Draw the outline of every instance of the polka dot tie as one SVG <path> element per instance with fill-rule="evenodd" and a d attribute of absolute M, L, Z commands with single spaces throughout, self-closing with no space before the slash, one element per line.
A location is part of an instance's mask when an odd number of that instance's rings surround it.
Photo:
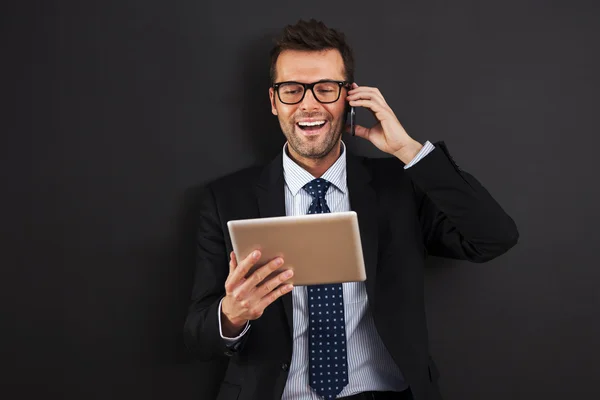
<path fill-rule="evenodd" d="M 314 391 L 324 399 L 334 399 L 348 383 L 348 368 L 347 363 L 344 306 L 342 284 L 307 285 L 309 312 L 309 384 Z M 332 183 L 320 178 L 310 182 L 303 187 L 313 198 L 307 214 L 324 213 L 329 213 L 331 209 L 326 205 L 325 194 Z"/>

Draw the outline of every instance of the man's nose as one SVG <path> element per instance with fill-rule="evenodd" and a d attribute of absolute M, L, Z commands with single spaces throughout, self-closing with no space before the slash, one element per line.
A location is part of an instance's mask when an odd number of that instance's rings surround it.
<path fill-rule="evenodd" d="M 307 111 L 315 110 L 319 108 L 320 104 L 313 94 L 312 90 L 307 90 L 303 99 L 300 105 L 301 109 Z"/>

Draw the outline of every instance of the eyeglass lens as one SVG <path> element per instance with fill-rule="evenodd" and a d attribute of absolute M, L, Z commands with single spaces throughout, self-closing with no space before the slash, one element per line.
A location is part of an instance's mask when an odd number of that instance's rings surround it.
<path fill-rule="evenodd" d="M 321 82 L 314 85 L 313 92 L 317 100 L 324 103 L 336 101 L 339 97 L 341 88 L 339 84 L 335 82 Z M 296 83 L 284 83 L 279 86 L 279 92 L 280 100 L 285 103 L 296 103 L 300 102 L 304 94 L 304 86 Z"/>

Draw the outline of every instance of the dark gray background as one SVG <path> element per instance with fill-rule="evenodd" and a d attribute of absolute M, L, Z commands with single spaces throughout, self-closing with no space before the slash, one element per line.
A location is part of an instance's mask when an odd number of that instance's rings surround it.
<path fill-rule="evenodd" d="M 347 1 L 343 2 L 153 1 L 122 0 L 97 2 L 3 2 L 0 29 L 2 40 L 0 92 L 3 96 L 0 174 L 2 178 L 1 327 L 1 398 L 88 399 L 208 399 L 214 396 L 206 384 L 218 376 L 219 366 L 191 362 L 182 349 L 181 334 L 193 275 L 194 200 L 199 187 L 214 178 L 272 157 L 284 142 L 267 98 L 269 37 L 300 18 L 316 17 L 345 32 L 356 53 L 356 82 L 380 89 L 409 133 L 418 140 L 445 140 L 457 163 L 480 179 L 518 224 L 522 239 L 507 255 L 483 265 L 432 259 L 426 282 L 432 352 L 442 371 L 441 386 L 446 399 L 599 399 L 600 347 L 598 232 L 600 199 L 597 174 L 600 8 L 595 1 Z M 363 155 L 382 156 L 368 143 L 346 137 L 349 148 Z M 362 109 L 357 115 L 361 124 L 373 121 Z"/>

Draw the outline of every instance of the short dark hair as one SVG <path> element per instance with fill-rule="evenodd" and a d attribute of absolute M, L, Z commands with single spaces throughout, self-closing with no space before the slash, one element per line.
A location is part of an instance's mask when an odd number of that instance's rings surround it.
<path fill-rule="evenodd" d="M 321 51 L 323 50 L 336 49 L 340 52 L 344 63 L 345 80 L 349 82 L 354 82 L 354 60 L 353 51 L 346 41 L 345 35 L 338 30 L 329 28 L 322 22 L 311 18 L 309 21 L 299 20 L 295 25 L 287 25 L 283 30 L 279 38 L 276 39 L 275 44 L 270 53 L 271 60 L 270 69 L 270 74 L 271 84 L 275 83 L 276 63 L 279 56 L 283 51 L 288 50 Z"/>

